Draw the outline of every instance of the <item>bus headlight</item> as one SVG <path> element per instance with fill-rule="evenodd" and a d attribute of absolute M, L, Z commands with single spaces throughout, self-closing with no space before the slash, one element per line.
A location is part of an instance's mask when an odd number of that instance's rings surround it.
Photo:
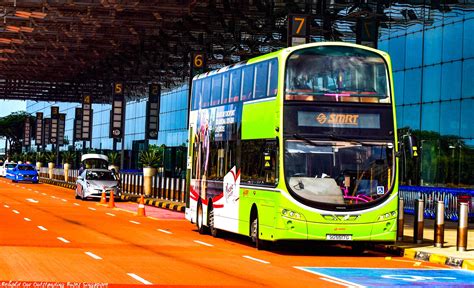
<path fill-rule="evenodd" d="M 378 217 L 378 221 L 382 221 L 387 220 L 396 216 L 397 214 L 397 212 L 396 211 L 392 211 L 381 215 Z"/>
<path fill-rule="evenodd" d="M 295 219 L 300 219 L 302 218 L 301 214 L 300 214 L 297 212 L 290 210 L 286 209 L 282 209 L 281 213 L 282 215 L 282 216 Z"/>

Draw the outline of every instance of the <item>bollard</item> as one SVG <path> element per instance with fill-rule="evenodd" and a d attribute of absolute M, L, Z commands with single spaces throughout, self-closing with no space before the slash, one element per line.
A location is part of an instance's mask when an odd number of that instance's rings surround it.
<path fill-rule="evenodd" d="M 468 212 L 469 210 L 468 203 L 459 203 L 459 219 L 457 233 L 457 251 L 466 251 L 467 247 L 468 225 Z"/>
<path fill-rule="evenodd" d="M 442 248 L 443 247 L 444 239 L 444 203 L 442 200 L 438 200 L 436 206 L 436 215 L 434 227 L 434 246 L 438 248 Z"/>
<path fill-rule="evenodd" d="M 399 198 L 398 221 L 397 240 L 397 241 L 401 241 L 403 240 L 404 228 L 404 202 L 403 198 Z"/>
<path fill-rule="evenodd" d="M 424 219 L 424 200 L 422 199 L 416 199 L 415 202 L 415 208 L 414 229 L 414 234 L 413 239 L 414 243 L 419 244 L 421 244 L 423 240 Z"/>

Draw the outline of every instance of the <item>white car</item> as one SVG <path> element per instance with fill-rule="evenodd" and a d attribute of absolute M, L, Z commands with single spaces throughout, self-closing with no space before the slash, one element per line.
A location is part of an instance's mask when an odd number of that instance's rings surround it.
<path fill-rule="evenodd" d="M 108 200 L 112 191 L 114 194 L 114 199 L 117 200 L 121 198 L 121 192 L 120 181 L 116 175 L 116 174 L 109 170 L 105 169 L 85 169 L 78 177 L 76 183 L 76 188 L 75 195 L 76 199 L 80 199 L 84 200 L 90 198 L 95 198 L 100 199 L 103 191 L 105 193 Z"/>
<path fill-rule="evenodd" d="M 2 166 L 0 166 L 0 176 L 5 177 L 6 177 L 7 171 L 8 169 L 12 169 L 16 167 L 17 164 L 14 162 L 4 162 Z"/>

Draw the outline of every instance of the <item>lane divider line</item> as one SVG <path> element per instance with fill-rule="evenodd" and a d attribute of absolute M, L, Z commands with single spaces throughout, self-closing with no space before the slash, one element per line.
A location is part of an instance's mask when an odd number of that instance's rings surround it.
<path fill-rule="evenodd" d="M 58 198 L 55 196 L 51 196 L 51 198 L 56 199 Z"/>
<path fill-rule="evenodd" d="M 64 202 L 67 202 L 67 200 L 65 199 L 60 199 Z"/>
<path fill-rule="evenodd" d="M 128 222 L 139 225 L 140 224 L 142 223 L 135 221 L 131 220 Z"/>
<path fill-rule="evenodd" d="M 47 231 L 47 229 L 45 227 L 41 226 L 37 226 L 40 230 Z"/>
<path fill-rule="evenodd" d="M 113 217 L 117 216 L 116 215 L 111 213 L 107 213 L 105 214 Z"/>
<path fill-rule="evenodd" d="M 166 230 L 160 229 L 158 229 L 156 230 L 166 234 L 174 234 L 171 232 Z"/>
<path fill-rule="evenodd" d="M 12 212 L 16 214 L 20 214 L 20 212 L 16 210 L 12 210 Z"/>
<path fill-rule="evenodd" d="M 243 255 L 245 256 L 241 256 L 247 259 L 251 260 L 265 264 L 270 264 L 270 262 L 256 258 L 246 255 Z"/>
<path fill-rule="evenodd" d="M 79 206 L 81 205 L 77 203 L 73 203 L 74 204 L 72 205 Z"/>
<path fill-rule="evenodd" d="M 42 194 L 41 192 L 42 195 L 47 196 L 47 194 L 43 192 Z"/>
<path fill-rule="evenodd" d="M 25 217 L 24 220 L 28 222 L 31 222 L 31 219 Z"/>
<path fill-rule="evenodd" d="M 88 207 L 89 210 L 96 211 L 96 209 L 92 207 Z"/>
<path fill-rule="evenodd" d="M 101 257 L 96 255 L 91 252 L 87 251 L 89 252 L 85 252 L 85 254 L 93 258 L 94 259 L 98 260 L 102 260 L 102 259 Z"/>
<path fill-rule="evenodd" d="M 194 240 L 194 242 L 205 246 L 211 247 L 215 246 L 214 245 L 207 243 L 197 240 Z"/>
<path fill-rule="evenodd" d="M 150 282 L 137 275 L 133 273 L 127 273 L 127 275 L 142 283 L 146 285 L 151 285 L 154 284 Z"/>
<path fill-rule="evenodd" d="M 6 208 L 10 208 L 10 206 L 6 205 L 3 206 Z"/>
<path fill-rule="evenodd" d="M 65 243 L 69 243 L 71 242 L 67 240 L 62 237 L 57 237 L 57 239 Z"/>

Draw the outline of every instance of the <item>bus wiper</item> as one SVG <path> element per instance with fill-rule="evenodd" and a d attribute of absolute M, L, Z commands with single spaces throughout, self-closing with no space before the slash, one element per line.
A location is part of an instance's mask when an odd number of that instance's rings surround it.
<path fill-rule="evenodd" d="M 319 144 L 314 142 L 310 139 L 299 134 L 293 134 L 293 136 L 295 139 L 302 140 L 309 144 L 313 146 L 326 146 L 326 144 Z"/>
<path fill-rule="evenodd" d="M 350 142 L 351 144 L 355 144 L 363 146 L 370 146 L 370 145 L 362 143 L 362 142 L 355 140 L 339 136 L 337 136 L 333 134 L 328 134 L 327 136 L 333 140 L 336 140 Z"/>

